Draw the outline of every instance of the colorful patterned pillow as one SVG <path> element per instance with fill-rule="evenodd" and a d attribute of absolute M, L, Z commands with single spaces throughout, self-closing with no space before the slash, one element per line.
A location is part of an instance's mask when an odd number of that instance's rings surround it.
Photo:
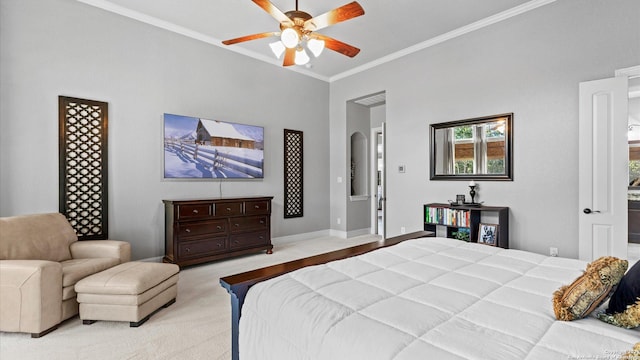
<path fill-rule="evenodd" d="M 614 325 L 627 328 L 634 328 L 640 326 L 640 261 L 630 268 L 620 282 L 610 299 L 608 307 L 605 312 L 598 314 L 598 319 Z"/>
<path fill-rule="evenodd" d="M 589 314 L 610 296 L 612 289 L 619 283 L 628 267 L 628 262 L 614 257 L 606 256 L 598 259 L 587 265 L 585 272 L 579 277 L 570 286 L 563 286 L 553 293 L 553 306 L 555 315 L 558 320 L 569 321 L 583 318 Z"/>
<path fill-rule="evenodd" d="M 635 344 L 634 348 L 630 351 L 624 354 L 620 359 L 621 360 L 640 360 L 640 342 L 639 342 Z"/>

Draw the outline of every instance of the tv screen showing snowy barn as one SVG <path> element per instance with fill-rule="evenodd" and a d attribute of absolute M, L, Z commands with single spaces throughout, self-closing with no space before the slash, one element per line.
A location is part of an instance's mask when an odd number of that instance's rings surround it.
<path fill-rule="evenodd" d="M 164 179 L 240 179 L 263 178 L 264 160 L 264 127 L 256 126 L 170 114 L 164 113 Z"/>

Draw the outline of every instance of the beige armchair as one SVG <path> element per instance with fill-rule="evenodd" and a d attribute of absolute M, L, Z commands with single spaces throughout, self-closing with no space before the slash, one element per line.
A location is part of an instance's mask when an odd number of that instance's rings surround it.
<path fill-rule="evenodd" d="M 31 333 L 31 337 L 40 337 L 57 328 L 59 323 L 77 314 L 78 308 L 74 286 L 80 279 L 130 260 L 130 246 L 128 242 L 108 240 L 79 241 L 74 230 L 64 216 L 59 213 L 47 213 L 0 218 L 0 331 Z"/>

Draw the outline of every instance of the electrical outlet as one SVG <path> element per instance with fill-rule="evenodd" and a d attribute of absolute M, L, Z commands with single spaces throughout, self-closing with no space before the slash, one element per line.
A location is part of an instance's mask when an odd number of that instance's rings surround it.
<path fill-rule="evenodd" d="M 341 218 L 337 218 L 337 224 L 340 225 L 341 223 Z"/>
<path fill-rule="evenodd" d="M 405 227 L 401 227 L 400 231 L 402 235 L 403 234 L 406 234 L 406 229 Z"/>
<path fill-rule="evenodd" d="M 557 257 L 558 255 L 558 248 L 554 247 L 550 247 L 550 256 Z"/>

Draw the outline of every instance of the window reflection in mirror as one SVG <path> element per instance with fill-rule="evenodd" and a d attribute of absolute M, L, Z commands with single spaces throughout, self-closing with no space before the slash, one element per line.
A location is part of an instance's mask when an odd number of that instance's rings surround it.
<path fill-rule="evenodd" d="M 442 179 L 479 179 L 512 180 L 511 171 L 511 155 L 512 141 L 511 130 L 513 113 L 456 121 L 431 125 L 431 179 L 437 180 Z"/>

